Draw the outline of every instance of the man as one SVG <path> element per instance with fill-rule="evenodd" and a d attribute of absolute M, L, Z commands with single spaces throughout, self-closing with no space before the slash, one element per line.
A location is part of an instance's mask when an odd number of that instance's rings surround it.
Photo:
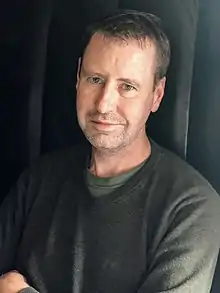
<path fill-rule="evenodd" d="M 84 49 L 78 64 L 77 87 L 77 112 L 79 125 L 92 147 L 86 145 L 52 153 L 43 158 L 23 174 L 14 188 L 3 204 L 0 213 L 0 271 L 3 275 L 0 280 L 0 293 L 38 292 L 111 293 L 157 293 L 161 292 L 174 293 L 209 293 L 220 246 L 220 198 L 206 180 L 183 161 L 151 140 L 146 134 L 145 125 L 151 112 L 157 112 L 164 94 L 166 74 L 170 58 L 170 48 L 168 40 L 155 16 L 135 11 L 120 11 L 89 27 Z"/>

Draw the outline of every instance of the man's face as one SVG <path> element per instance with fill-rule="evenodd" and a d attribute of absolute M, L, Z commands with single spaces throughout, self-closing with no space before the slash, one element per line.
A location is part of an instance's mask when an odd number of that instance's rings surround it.
<path fill-rule="evenodd" d="M 79 66 L 77 80 L 77 101 L 76 105 L 79 124 L 86 137 L 95 148 L 112 150 L 119 149 L 135 142 L 140 143 L 140 141 L 146 137 L 145 130 L 145 124 L 151 111 L 155 112 L 158 108 L 163 96 L 164 92 L 165 79 L 161 80 L 154 89 L 155 62 L 156 58 L 154 44 L 150 41 L 146 41 L 145 46 L 140 46 L 136 40 L 129 40 L 127 43 L 120 40 L 104 36 L 100 34 L 95 34 L 92 38 L 86 50 L 81 64 L 79 59 Z"/>

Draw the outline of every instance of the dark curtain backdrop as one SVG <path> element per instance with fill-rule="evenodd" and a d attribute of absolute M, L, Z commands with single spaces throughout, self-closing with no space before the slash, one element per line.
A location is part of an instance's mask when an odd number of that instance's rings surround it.
<path fill-rule="evenodd" d="M 172 59 L 164 101 L 158 113 L 152 115 L 147 126 L 150 136 L 164 146 L 174 151 L 198 169 L 213 185 L 220 193 L 220 182 L 219 178 L 220 170 L 220 133 L 219 129 L 220 119 L 219 111 L 220 107 L 220 20 L 219 16 L 220 6 L 219 0 L 134 0 L 109 1 L 103 0 L 82 0 L 78 1 L 62 0 L 24 0 L 18 2 L 10 0 L 0 4 L 0 140 L 1 201 L 22 171 L 43 153 L 80 142 L 84 139 L 77 124 L 75 106 L 75 80 L 77 59 L 81 48 L 80 38 L 85 27 L 89 22 L 113 11 L 118 8 L 138 9 L 157 14 L 161 17 L 172 45 Z M 213 286 L 213 293 L 220 292 L 220 270 L 218 266 Z"/>
<path fill-rule="evenodd" d="M 52 14 L 52 3 L 48 0 L 36 0 L 30 1 L 26 0 L 18 2 L 10 0 L 0 4 L 0 108 L 0 148 L 1 194 L 0 198 L 3 198 L 22 170 L 34 159 L 40 155 L 41 147 L 42 115 L 44 85 L 44 78 L 47 65 L 47 55 L 48 37 Z"/>
<path fill-rule="evenodd" d="M 220 7 L 220 0 L 201 0 L 200 6 L 196 45 L 194 70 L 191 97 L 189 123 L 187 160 L 194 166 L 209 180 L 220 194 L 220 19 L 219 15 Z M 220 292 L 220 259 L 218 263 L 212 289 L 212 293 L 216 293 Z"/>

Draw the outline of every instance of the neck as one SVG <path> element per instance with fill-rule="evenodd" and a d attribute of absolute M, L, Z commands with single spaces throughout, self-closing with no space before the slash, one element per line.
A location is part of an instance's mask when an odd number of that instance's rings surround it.
<path fill-rule="evenodd" d="M 92 154 L 91 161 L 90 172 L 97 176 L 102 177 L 112 177 L 126 172 L 137 166 L 141 163 L 148 158 L 151 152 L 151 146 L 148 138 L 146 136 L 144 139 L 135 141 L 130 145 L 118 150 L 105 151 L 94 148 L 92 148 Z"/>

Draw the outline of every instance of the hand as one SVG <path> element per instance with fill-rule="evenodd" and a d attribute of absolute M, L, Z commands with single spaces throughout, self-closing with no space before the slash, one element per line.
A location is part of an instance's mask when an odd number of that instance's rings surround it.
<path fill-rule="evenodd" d="M 29 287 L 25 279 L 19 272 L 15 271 L 12 271 L 5 274 L 0 277 L 0 293 L 17 293 L 21 290 L 26 288 Z"/>

